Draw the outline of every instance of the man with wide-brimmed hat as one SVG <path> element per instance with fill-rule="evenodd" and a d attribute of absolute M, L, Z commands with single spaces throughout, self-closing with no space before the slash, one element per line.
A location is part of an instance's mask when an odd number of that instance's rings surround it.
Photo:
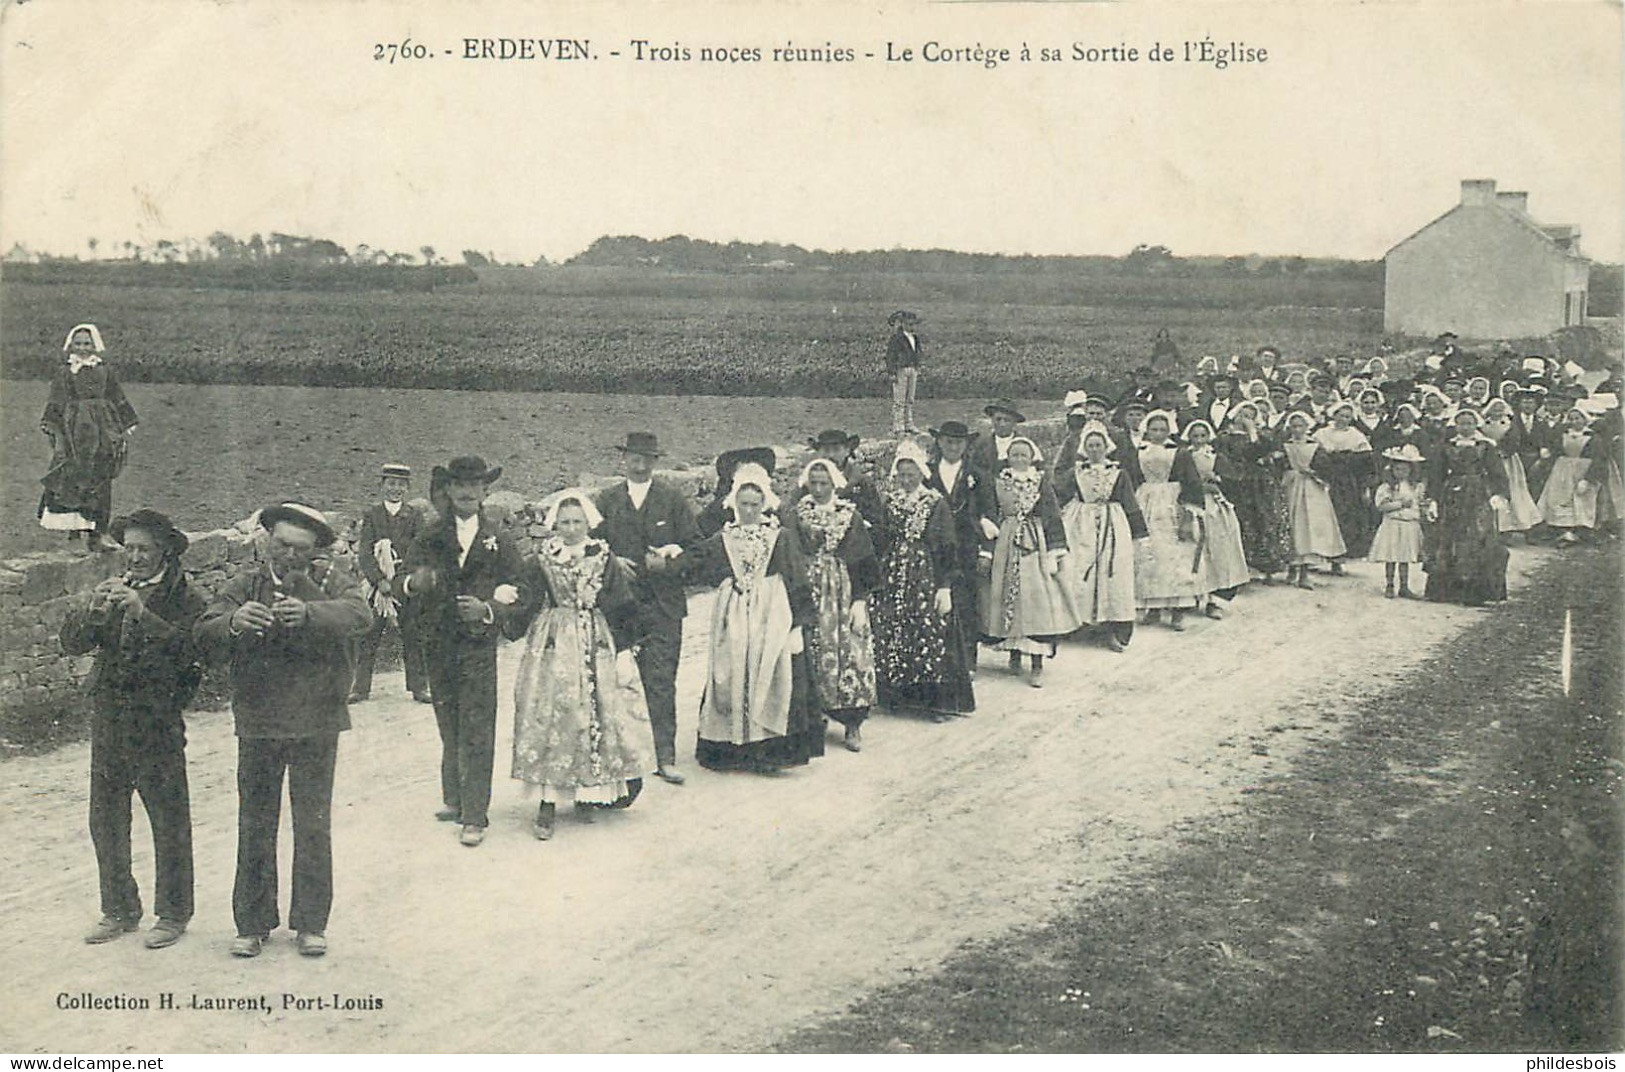
<path fill-rule="evenodd" d="M 745 464 L 758 466 L 771 476 L 777 467 L 777 451 L 769 446 L 728 449 L 717 456 L 714 463 L 717 479 L 711 502 L 699 512 L 696 521 L 697 535 L 703 539 L 718 532 L 735 517 L 729 505 L 735 471 Z"/>
<path fill-rule="evenodd" d="M 986 520 L 993 516 L 994 475 L 976 466 L 968 453 L 977 436 L 961 421 L 949 420 L 929 430 L 935 441 L 926 468 L 925 485 L 943 494 L 953 520 L 956 545 L 956 567 L 950 583 L 953 616 L 963 627 L 958 631 L 965 665 L 974 678 L 980 622 L 978 565 L 985 551 L 990 564 L 992 539 L 997 535 L 997 527 Z"/>
<path fill-rule="evenodd" d="M 874 481 L 859 463 L 855 453 L 861 441 L 858 435 L 850 435 L 839 429 L 825 429 L 807 443 L 822 457 L 836 465 L 847 485 L 838 491 L 839 495 L 855 503 L 861 517 L 871 525 L 880 524 L 881 500 Z M 799 498 L 800 488 L 793 493 L 793 498 Z"/>
<path fill-rule="evenodd" d="M 1006 454 L 1009 444 L 1016 438 L 1018 425 L 1026 421 L 1026 417 L 1014 403 L 1007 399 L 997 399 L 984 407 L 983 412 L 992 426 L 991 435 L 977 436 L 970 448 L 970 461 L 990 481 L 1006 466 Z"/>
<path fill-rule="evenodd" d="M 259 513 L 259 526 L 266 531 L 262 562 L 233 578 L 219 591 L 199 620 L 194 635 L 208 654 L 229 661 L 238 756 L 239 830 L 233 909 L 238 934 L 230 952 L 239 957 L 256 957 L 270 933 L 278 927 L 277 838 L 284 774 L 292 807 L 294 878 L 288 925 L 297 932 L 300 954 L 323 956 L 332 898 L 331 809 L 338 736 L 350 727 L 347 700 L 353 676 L 352 643 L 371 626 L 371 614 L 358 579 L 347 569 L 330 568 L 321 584 L 311 575 L 318 552 L 333 545 L 336 535 L 323 513 L 307 504 L 290 501 L 265 506 Z"/>
<path fill-rule="evenodd" d="M 622 454 L 624 480 L 599 493 L 596 505 L 603 519 L 591 535 L 606 541 L 614 553 L 631 565 L 646 634 L 636 648 L 636 658 L 643 683 L 655 740 L 658 775 L 669 784 L 682 784 L 685 778 L 676 765 L 676 677 L 681 654 L 683 621 L 687 611 L 683 551 L 698 538 L 693 508 L 686 495 L 674 485 L 652 474 L 662 451 L 655 433 L 630 432 L 616 449 Z"/>
<path fill-rule="evenodd" d="M 111 521 L 110 536 L 124 547 L 126 568 L 121 576 L 105 580 L 68 610 L 59 638 L 68 655 L 96 653 L 90 687 L 92 707 L 89 824 L 98 864 L 102 918 L 84 939 L 98 945 L 135 930 L 144 912 L 131 866 L 132 794 L 140 793 L 153 835 L 156 882 L 154 905 L 157 921 L 144 942 L 148 948 L 165 948 L 179 939 L 193 914 L 193 864 L 183 711 L 202 677 L 191 633 L 205 602 L 190 586 L 179 560 L 189 541 L 163 513 L 145 508 Z"/>
<path fill-rule="evenodd" d="M 425 523 L 419 509 L 404 500 L 413 475 L 409 465 L 388 462 L 380 469 L 381 500 L 365 511 L 355 551 L 358 567 L 366 583 L 368 598 L 374 613 L 374 627 L 359 641 L 351 703 L 369 699 L 377 651 L 386 632 L 394 625 L 400 638 L 407 690 L 418 703 L 430 703 L 430 693 L 418 625 L 418 604 L 403 600 L 397 587 L 404 581 L 403 560 Z"/>
<path fill-rule="evenodd" d="M 918 434 L 914 421 L 914 407 L 917 390 L 919 368 L 923 361 L 924 341 L 917 328 L 920 318 L 915 312 L 899 309 L 887 318 L 893 330 L 887 345 L 886 368 L 892 379 L 892 431 L 895 436 Z"/>
<path fill-rule="evenodd" d="M 417 606 L 421 631 L 434 637 L 426 647 L 426 666 L 442 748 L 441 771 L 442 806 L 435 818 L 460 825 L 459 839 L 464 846 L 477 847 L 485 838 L 491 794 L 497 710 L 497 644 L 509 620 L 525 613 L 529 597 L 521 551 L 510 535 L 481 512 L 490 486 L 501 476 L 501 467 L 489 467 L 482 457 L 470 455 L 452 458 L 445 467 L 445 492 L 449 506 L 445 515 L 419 535 L 406 555 L 403 595 Z"/>

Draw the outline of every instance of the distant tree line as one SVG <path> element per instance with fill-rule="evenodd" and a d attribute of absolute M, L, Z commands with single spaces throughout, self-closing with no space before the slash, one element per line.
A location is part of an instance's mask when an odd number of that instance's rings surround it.
<path fill-rule="evenodd" d="M 1140 244 L 1123 256 L 1085 255 L 1022 255 L 970 253 L 939 249 L 901 249 L 850 252 L 810 249 L 792 244 L 731 242 L 723 244 L 679 235 L 656 240 L 635 236 L 602 236 L 566 264 L 607 267 L 653 267 L 689 271 L 773 271 L 798 270 L 962 273 L 1188 275 L 1222 273 L 1245 275 L 1312 275 L 1351 280 L 1381 280 L 1382 262 L 1300 257 L 1179 257 L 1165 245 Z"/>
<path fill-rule="evenodd" d="M 436 266 L 450 263 L 431 245 L 420 246 L 416 253 L 396 252 L 362 243 L 350 250 L 331 239 L 273 232 L 266 236 L 255 232 L 246 240 L 219 230 L 202 239 L 159 239 L 147 244 L 128 241 L 108 245 L 92 236 L 84 244 L 91 260 L 131 262 L 145 264 L 191 264 L 212 263 L 322 267 L 354 266 L 377 267 Z M 5 262 L 43 264 L 82 260 L 77 254 L 38 253 L 18 242 L 4 255 Z M 500 266 L 502 262 L 492 253 L 469 249 L 462 252 L 461 264 L 471 268 Z M 544 267 L 547 258 L 541 256 L 535 264 Z"/>

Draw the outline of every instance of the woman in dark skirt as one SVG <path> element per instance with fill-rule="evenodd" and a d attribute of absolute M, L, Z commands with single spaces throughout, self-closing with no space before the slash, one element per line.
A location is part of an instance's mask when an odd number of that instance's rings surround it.
<path fill-rule="evenodd" d="M 1505 507 L 1508 490 L 1507 478 L 1497 447 L 1479 432 L 1479 415 L 1465 408 L 1455 416 L 1456 435 L 1442 444 L 1428 480 L 1429 495 L 1437 504 L 1438 514 L 1423 566 L 1428 575 L 1424 598 L 1430 601 L 1459 603 L 1470 606 L 1507 599 L 1506 576 L 1508 553 L 1499 540 L 1495 509 Z"/>
<path fill-rule="evenodd" d="M 1293 552 L 1289 506 L 1280 478 L 1286 462 L 1279 444 L 1259 423 L 1257 407 L 1245 402 L 1230 412 L 1216 444 L 1226 493 L 1234 505 L 1241 528 L 1245 557 L 1249 568 L 1263 575 L 1263 584 L 1273 583 L 1273 575 L 1290 568 Z"/>
<path fill-rule="evenodd" d="M 1330 424 L 1317 430 L 1312 437 L 1322 448 L 1315 464 L 1328 481 L 1328 489 L 1347 548 L 1346 558 L 1363 558 L 1368 551 L 1376 529 L 1376 521 L 1370 499 L 1377 472 L 1372 444 L 1355 425 L 1356 412 L 1353 403 L 1344 401 L 1333 404 L 1329 412 Z M 1343 572 L 1340 561 L 1334 560 L 1331 567 L 1334 574 Z"/>
<path fill-rule="evenodd" d="M 812 700 L 804 654 L 805 630 L 814 626 L 818 616 L 797 542 L 767 511 L 779 506 L 766 470 L 752 462 L 737 467 L 725 506 L 735 516 L 695 548 L 690 574 L 699 582 L 718 586 L 712 613 L 708 682 L 701 703 L 696 760 L 706 769 L 769 772 L 802 764 L 824 753 L 824 720 Z"/>
<path fill-rule="evenodd" d="M 799 481 L 805 492 L 784 518 L 805 561 L 811 594 L 817 609 L 816 620 L 805 636 L 813 693 L 824 715 L 845 727 L 845 748 L 854 752 L 861 751 L 861 727 L 876 698 L 874 648 L 868 613 L 869 592 L 878 584 L 880 569 L 867 526 L 855 502 L 837 493 L 846 489 L 846 479 L 834 462 L 820 457 L 807 465 Z"/>
<path fill-rule="evenodd" d="M 924 451 L 907 439 L 898 445 L 891 472 L 892 484 L 883 494 L 882 524 L 877 532 L 881 561 L 881 585 L 871 598 L 876 654 L 877 685 L 880 702 L 894 710 L 906 707 L 923 708 L 935 722 L 976 709 L 966 652 L 976 650 L 965 643 L 966 629 L 975 627 L 961 617 L 969 609 L 956 606 L 951 593 L 959 563 L 953 520 L 943 494 L 922 484 L 927 461 Z"/>
<path fill-rule="evenodd" d="M 72 327 L 63 344 L 67 359 L 53 377 L 40 429 L 52 442 L 52 462 L 41 482 L 44 489 L 37 513 L 42 528 L 68 532 L 71 540 L 88 531 L 90 549 L 98 552 L 114 549 L 103 537 L 111 515 L 112 482 L 123 469 L 127 454 L 127 436 L 136 427 L 137 417 L 110 368 L 103 362 L 104 345 L 96 325 L 87 323 Z"/>

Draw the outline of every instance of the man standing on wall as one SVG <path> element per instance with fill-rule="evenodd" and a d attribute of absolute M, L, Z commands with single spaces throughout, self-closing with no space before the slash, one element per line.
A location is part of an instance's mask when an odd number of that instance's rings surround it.
<path fill-rule="evenodd" d="M 887 346 L 886 367 L 892 378 L 892 431 L 893 435 L 918 434 L 914 413 L 919 368 L 922 362 L 924 343 L 917 330 L 920 317 L 911 311 L 899 310 L 888 316 L 888 322 L 894 329 Z"/>
<path fill-rule="evenodd" d="M 661 455 L 657 436 L 646 432 L 631 432 L 617 449 L 623 456 L 624 481 L 600 492 L 596 505 L 604 520 L 591 534 L 606 541 L 615 555 L 630 564 L 635 574 L 637 599 L 647 631 L 636 656 L 645 691 L 654 735 L 659 778 L 680 786 L 686 779 L 676 766 L 676 715 L 675 690 L 687 604 L 683 573 L 683 551 L 698 535 L 692 506 L 679 488 L 653 476 L 653 466 Z"/>
<path fill-rule="evenodd" d="M 86 602 L 70 608 L 59 636 L 64 650 L 72 656 L 96 652 L 91 679 L 91 770 L 89 822 L 100 878 L 102 920 L 84 937 L 88 944 L 102 944 L 136 929 L 144 910 L 131 869 L 131 794 L 140 793 L 153 835 L 156 879 L 154 909 L 158 920 L 144 942 L 152 950 L 173 945 L 184 932 L 193 913 L 193 862 L 183 712 L 201 679 L 191 632 L 205 604 L 191 589 L 178 561 L 189 542 L 165 515 L 151 510 L 138 510 L 111 523 L 111 537 L 125 547 L 126 573 L 98 584 Z"/>
<path fill-rule="evenodd" d="M 335 534 L 322 512 L 302 503 L 286 502 L 263 508 L 259 523 L 267 533 L 263 563 L 233 579 L 221 590 L 198 621 L 195 635 L 207 653 L 229 658 L 238 756 L 239 829 L 233 910 L 238 935 L 229 950 L 237 957 L 256 957 L 278 923 L 277 841 L 284 776 L 291 805 L 294 843 L 292 897 L 288 919 L 302 956 L 322 956 L 327 952 L 326 929 L 332 902 L 331 812 L 338 736 L 351 726 L 346 702 L 352 679 L 351 644 L 371 626 L 371 613 L 356 577 L 348 569 L 332 568 L 319 584 L 310 573 L 319 550 L 333 545 Z"/>

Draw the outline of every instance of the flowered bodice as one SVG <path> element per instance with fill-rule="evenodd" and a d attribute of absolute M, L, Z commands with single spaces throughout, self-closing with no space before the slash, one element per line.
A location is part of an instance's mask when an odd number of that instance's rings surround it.
<path fill-rule="evenodd" d="M 1141 447 L 1139 456 L 1141 469 L 1146 483 L 1161 483 L 1168 482 L 1177 452 L 1176 448 L 1164 444 L 1156 445 L 1147 443 Z"/>
<path fill-rule="evenodd" d="M 885 506 L 892 528 L 904 541 L 917 542 L 922 540 L 935 506 L 942 498 L 941 493 L 931 488 L 922 487 L 910 496 L 898 488 L 888 489 L 885 500 Z"/>
<path fill-rule="evenodd" d="M 1008 467 L 999 473 L 996 483 L 997 502 L 1001 517 L 1005 519 L 1021 519 L 1030 515 L 1038 503 L 1042 473 L 1034 467 L 1020 473 Z"/>
<path fill-rule="evenodd" d="M 605 570 L 610 558 L 607 545 L 598 540 L 588 540 L 580 548 L 580 555 L 575 554 L 558 537 L 550 537 L 544 544 L 539 556 L 545 580 L 554 603 L 561 607 L 578 610 L 595 608 L 604 583 Z"/>
<path fill-rule="evenodd" d="M 1109 461 L 1098 465 L 1080 461 L 1076 468 L 1076 481 L 1080 501 L 1086 504 L 1094 504 L 1106 502 L 1111 498 L 1120 470 L 1119 466 Z"/>
<path fill-rule="evenodd" d="M 803 530 L 813 537 L 813 554 L 834 554 L 846 535 L 856 515 L 856 507 L 852 502 L 836 498 L 827 505 L 819 505 L 808 495 L 799 500 L 796 507 L 797 519 Z"/>
<path fill-rule="evenodd" d="M 732 568 L 734 584 L 747 592 L 765 575 L 780 529 L 776 520 L 769 518 L 754 524 L 741 524 L 736 521 L 727 523 L 722 531 L 722 540 Z"/>

